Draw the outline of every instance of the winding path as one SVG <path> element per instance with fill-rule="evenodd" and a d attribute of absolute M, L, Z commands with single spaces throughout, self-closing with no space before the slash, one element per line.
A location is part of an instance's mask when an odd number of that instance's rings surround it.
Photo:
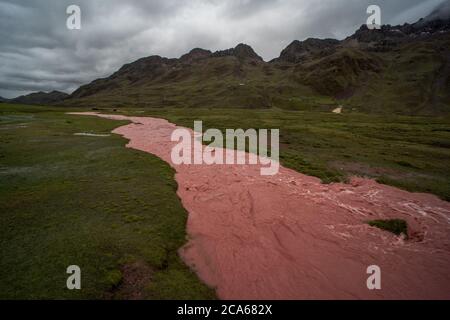
<path fill-rule="evenodd" d="M 130 120 L 130 124 L 118 128 L 112 131 L 129 139 L 128 147 L 154 154 L 175 168 L 179 196 L 188 213 L 187 232 L 190 240 L 180 251 L 180 255 L 205 283 L 216 288 L 218 296 L 224 299 L 450 299 L 450 204 L 432 195 L 407 192 L 366 179 L 354 178 L 350 184 L 337 183 L 328 185 L 321 184 L 319 179 L 282 167 L 277 176 L 260 176 L 260 165 L 173 165 L 170 155 L 174 142 L 170 141 L 171 132 L 178 127 L 163 119 L 89 113 L 74 113 L 80 115 L 92 115 L 115 120 Z M 390 233 L 368 226 L 366 220 L 398 218 L 407 220 L 410 230 L 410 240 L 405 240 Z M 369 275 L 365 272 L 370 265 L 378 265 L 381 269 L 381 290 L 368 290 L 366 282 Z"/>

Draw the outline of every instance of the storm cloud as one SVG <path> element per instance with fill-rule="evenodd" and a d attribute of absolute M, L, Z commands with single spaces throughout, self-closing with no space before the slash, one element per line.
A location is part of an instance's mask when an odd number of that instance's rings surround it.
<path fill-rule="evenodd" d="M 196 46 L 214 51 L 232 47 L 241 42 L 249 44 L 266 60 L 277 57 L 282 49 L 295 39 L 302 40 L 311 37 L 342 39 L 354 32 L 367 18 L 366 9 L 371 4 L 377 4 L 382 8 L 382 24 L 396 24 L 411 23 L 428 14 L 444 0 L 388 0 L 384 1 L 362 0 L 135 0 L 129 1 L 109 0 L 0 0 L 0 96 L 9 98 L 35 91 L 61 90 L 70 93 L 80 85 L 110 74 L 124 64 L 145 56 L 158 55 L 177 58 Z M 67 30 L 66 25 L 66 8 L 73 3 L 81 7 L 82 30 Z"/>

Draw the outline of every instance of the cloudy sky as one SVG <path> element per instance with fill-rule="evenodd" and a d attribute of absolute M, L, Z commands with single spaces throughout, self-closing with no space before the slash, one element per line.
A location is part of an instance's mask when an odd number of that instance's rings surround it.
<path fill-rule="evenodd" d="M 378 4 L 382 9 L 382 24 L 397 24 L 415 21 L 431 12 L 442 0 L 233 0 L 0 0 L 0 96 L 9 98 L 35 91 L 61 90 L 70 93 L 80 85 L 110 74 L 124 64 L 142 57 L 156 54 L 168 57 L 178 57 L 195 47 L 216 50 L 230 48 L 241 42 L 251 45 L 257 53 L 267 60 L 274 58 L 294 39 L 303 40 L 309 37 L 328 37 L 341 39 L 353 33 L 367 18 L 366 10 L 369 4 Z M 81 9 L 82 30 L 68 30 L 66 26 L 66 7 L 76 3 Z"/>

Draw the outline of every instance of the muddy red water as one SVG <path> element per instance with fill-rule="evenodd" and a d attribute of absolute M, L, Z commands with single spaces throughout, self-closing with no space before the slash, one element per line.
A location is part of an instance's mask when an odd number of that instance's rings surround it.
<path fill-rule="evenodd" d="M 171 149 L 176 144 L 169 139 L 176 126 L 163 119 L 82 113 L 117 120 L 131 120 L 130 124 L 118 128 L 112 131 L 130 140 L 126 146 L 156 155 L 175 168 L 179 196 L 189 214 L 187 224 L 188 242 L 180 251 L 180 255 L 205 283 L 215 288 L 219 298 L 230 299 L 450 299 L 450 204 L 432 195 L 407 192 L 366 179 L 354 178 L 350 184 L 337 183 L 328 185 L 321 184 L 320 180 L 282 167 L 276 176 L 261 176 L 259 165 L 174 165 L 171 161 Z M 367 225 L 367 220 L 402 218 L 409 224 L 409 239 L 405 240 L 390 233 Z M 374 264 L 381 268 L 381 290 L 369 290 L 367 286 L 367 267 Z"/>

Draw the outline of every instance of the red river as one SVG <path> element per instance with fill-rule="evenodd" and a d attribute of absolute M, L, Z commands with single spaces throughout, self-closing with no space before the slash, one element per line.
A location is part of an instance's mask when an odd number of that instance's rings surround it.
<path fill-rule="evenodd" d="M 260 165 L 174 165 L 171 160 L 171 151 L 176 142 L 171 142 L 171 133 L 178 127 L 163 119 L 147 117 L 132 117 L 84 112 L 74 114 L 97 116 L 114 120 L 130 120 L 130 124 L 119 127 L 113 131 L 129 140 L 127 147 L 153 154 L 170 164 L 176 171 L 175 178 L 178 184 L 178 195 L 189 214 L 187 225 L 188 242 L 180 251 L 180 255 L 205 283 L 214 288 L 221 299 L 450 299 L 450 203 L 429 194 L 412 193 L 377 183 L 371 179 L 353 178 L 350 183 L 322 184 L 319 179 L 305 175 L 281 166 L 278 174 L 273 176 L 261 176 Z M 369 219 L 406 219 L 409 230 L 408 240 L 366 224 Z M 367 284 L 367 268 L 372 265 L 379 265 L 381 273 L 381 289 L 369 290 Z"/>

